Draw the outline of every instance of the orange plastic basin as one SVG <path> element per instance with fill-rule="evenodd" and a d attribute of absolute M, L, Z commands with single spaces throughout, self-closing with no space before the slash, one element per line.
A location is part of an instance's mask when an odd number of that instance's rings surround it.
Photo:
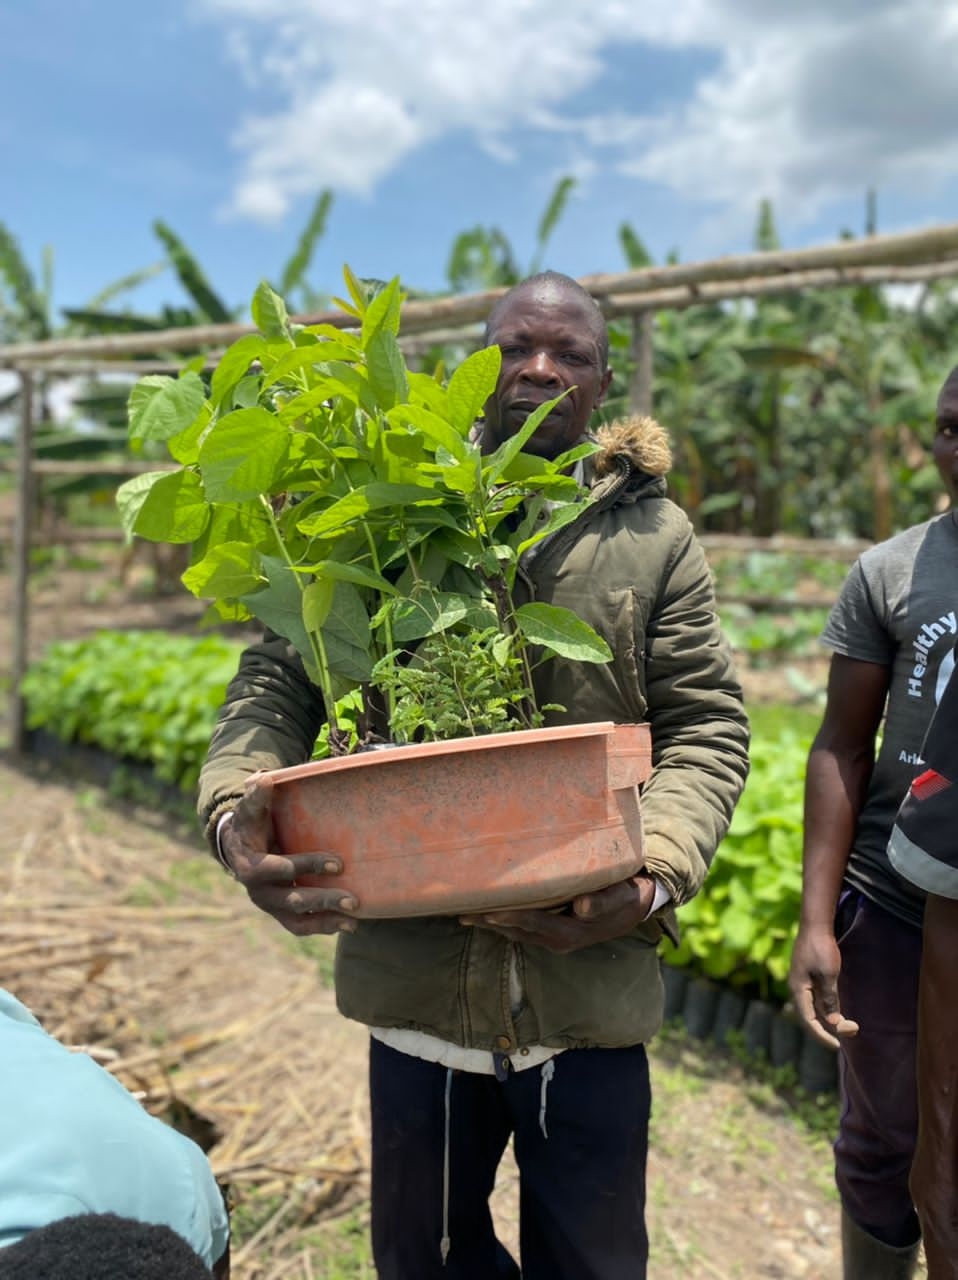
<path fill-rule="evenodd" d="M 598 722 L 399 747 L 274 771 L 274 826 L 281 850 L 288 854 L 322 851 L 339 855 L 345 867 L 341 875 L 303 882 L 348 888 L 359 900 L 359 918 L 404 917 L 534 905 L 552 905 L 627 878 L 643 866 L 643 842 L 638 787 L 652 771 L 650 726 Z"/>

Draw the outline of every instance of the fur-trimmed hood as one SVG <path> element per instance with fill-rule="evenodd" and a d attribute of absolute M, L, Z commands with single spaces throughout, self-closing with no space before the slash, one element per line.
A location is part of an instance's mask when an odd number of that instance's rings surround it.
<path fill-rule="evenodd" d="M 624 459 L 637 471 L 653 477 L 664 477 L 672 467 L 672 452 L 666 430 L 652 417 L 638 415 L 628 418 L 618 419 L 598 429 L 594 436 L 601 449 L 590 459 L 595 479 L 600 479 L 618 470 L 617 459 Z"/>

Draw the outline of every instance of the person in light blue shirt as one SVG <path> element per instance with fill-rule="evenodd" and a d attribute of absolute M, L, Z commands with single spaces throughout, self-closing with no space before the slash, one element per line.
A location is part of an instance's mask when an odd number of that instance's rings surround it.
<path fill-rule="evenodd" d="M 148 1114 L 130 1093 L 86 1054 L 72 1052 L 44 1031 L 30 1011 L 8 992 L 0 991 L 0 1250 L 40 1227 L 81 1214 L 111 1214 L 145 1223 L 165 1224 L 178 1233 L 219 1277 L 228 1275 L 229 1220 L 224 1201 L 205 1156 L 195 1143 Z"/>

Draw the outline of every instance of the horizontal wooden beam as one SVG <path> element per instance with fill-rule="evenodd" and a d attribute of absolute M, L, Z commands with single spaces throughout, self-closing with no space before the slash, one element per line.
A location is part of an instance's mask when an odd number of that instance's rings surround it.
<path fill-rule="evenodd" d="M 152 462 L 122 461 L 83 462 L 69 460 L 34 459 L 29 467 L 32 475 L 89 476 L 132 476 L 157 471 L 173 471 L 179 469 L 179 464 L 174 462 L 156 461 Z M 0 461 L 0 472 L 13 472 L 17 470 L 17 463 L 10 461 Z"/>
<path fill-rule="evenodd" d="M 958 256 L 944 261 L 907 267 L 885 266 L 858 268 L 824 268 L 820 270 L 762 278 L 751 278 L 736 282 L 703 283 L 636 294 L 610 296 L 600 301 L 603 312 L 609 319 L 660 310 L 683 310 L 694 306 L 740 299 L 782 295 L 809 290 L 888 284 L 925 284 L 950 278 L 958 279 Z"/>
<path fill-rule="evenodd" d="M 728 552 L 739 553 L 757 551 L 769 553 L 800 554 L 815 558 L 831 558 L 851 561 L 874 544 L 870 541 L 859 539 L 802 538 L 779 535 L 768 537 L 758 537 L 742 535 L 704 533 L 698 535 L 698 540 L 706 551 Z"/>
<path fill-rule="evenodd" d="M 958 256 L 958 223 L 950 223 L 920 231 L 869 237 L 794 250 L 775 250 L 728 256 L 703 262 L 643 268 L 629 272 L 580 277 L 580 283 L 596 297 L 645 292 L 664 287 L 712 282 L 724 282 L 797 273 L 815 269 L 843 268 L 850 269 L 872 266 L 909 265 L 937 261 Z"/>
<path fill-rule="evenodd" d="M 724 257 L 703 262 L 648 267 L 623 273 L 588 275 L 579 280 L 596 298 L 630 297 L 685 286 L 748 281 L 772 276 L 781 277 L 816 270 L 852 270 L 866 267 L 919 265 L 958 257 L 958 222 L 914 232 L 872 237 L 797 250 L 779 250 Z M 115 356 L 218 349 L 254 331 L 252 324 L 237 323 L 14 344 L 0 348 L 0 367 L 17 367 L 24 362 L 67 357 Z M 495 289 L 476 294 L 409 301 L 402 308 L 402 329 L 404 336 L 481 323 L 505 289 Z M 295 318 L 303 323 L 325 323 L 344 328 L 354 325 L 355 318 L 340 311 L 331 311 Z M 644 309 L 630 304 L 632 310 Z"/>

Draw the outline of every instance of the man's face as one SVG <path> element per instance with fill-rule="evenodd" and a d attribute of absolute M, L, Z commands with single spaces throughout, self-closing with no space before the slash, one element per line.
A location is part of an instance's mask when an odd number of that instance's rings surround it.
<path fill-rule="evenodd" d="M 519 291 L 502 305 L 489 331 L 489 341 L 500 346 L 503 362 L 496 389 L 485 405 L 484 441 L 493 449 L 514 434 L 537 406 L 569 390 L 569 394 L 553 409 L 524 447 L 526 451 L 551 460 L 574 445 L 585 432 L 594 409 L 601 403 L 611 378 L 611 370 L 605 368 L 597 318 L 585 302 L 569 291 L 547 284 Z"/>
<path fill-rule="evenodd" d="M 941 477 L 953 503 L 958 503 L 958 387 L 953 388 L 946 386 L 939 397 L 936 415 L 936 431 L 933 443 L 933 456 Z"/>

